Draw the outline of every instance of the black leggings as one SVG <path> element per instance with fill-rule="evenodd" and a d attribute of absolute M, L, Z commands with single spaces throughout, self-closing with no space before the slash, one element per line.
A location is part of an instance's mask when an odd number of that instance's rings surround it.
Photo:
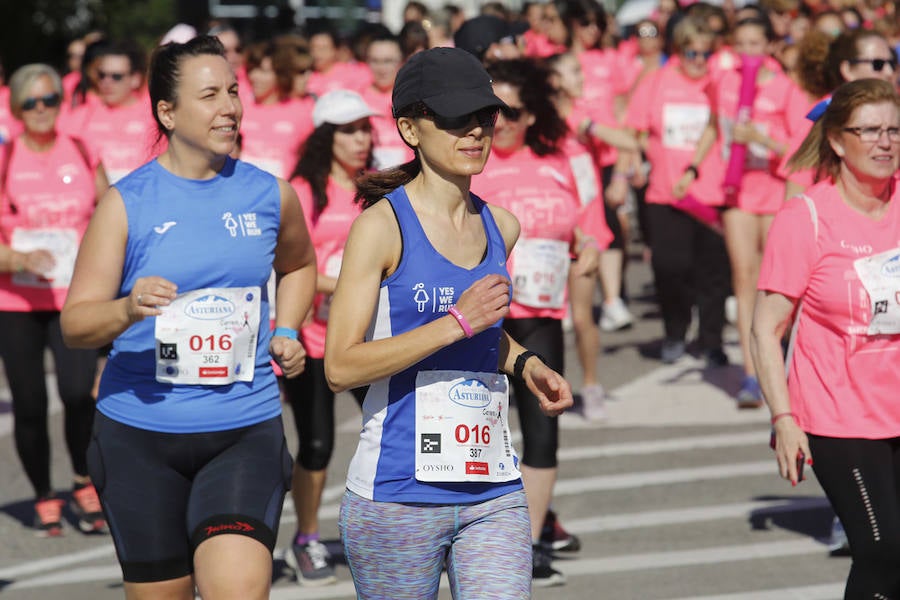
<path fill-rule="evenodd" d="M 12 396 L 14 417 L 14 436 L 17 453 L 37 498 L 47 497 L 52 491 L 50 476 L 50 444 L 48 432 L 48 398 L 45 379 L 44 352 L 47 346 L 52 351 L 56 368 L 57 388 L 65 408 L 65 437 L 73 471 L 77 476 L 87 476 L 86 450 L 90 441 L 95 402 L 91 394 L 96 369 L 97 355 L 96 350 L 72 350 L 64 345 L 60 328 L 60 313 L 55 311 L 35 312 L 0 312 L 0 330 L 3 336 L 0 352 Z"/>
<path fill-rule="evenodd" d="M 848 600 L 871 599 L 900 599 L 900 438 L 878 440 L 837 438 L 808 435 L 816 474 L 847 534 L 853 561 L 843 597 Z"/>
<path fill-rule="evenodd" d="M 699 320 L 698 342 L 702 351 L 721 348 L 725 316 L 724 311 L 725 301 L 731 292 L 730 265 L 723 237 L 684 212 L 667 205 L 649 204 L 646 211 L 651 237 L 652 263 L 657 294 L 663 319 L 666 339 L 684 341 L 691 320 L 693 304 L 697 304 Z"/>
<path fill-rule="evenodd" d="M 545 415 L 540 408 L 538 399 L 533 395 L 522 380 L 511 378 L 523 435 L 522 463 L 533 468 L 553 468 L 557 466 L 557 453 L 559 442 L 558 418 Z M 564 372 L 564 345 L 562 328 L 560 320 L 549 318 L 528 318 L 526 319 L 504 319 L 504 327 L 511 337 L 528 349 L 541 355 L 550 367 L 560 373 Z"/>
<path fill-rule="evenodd" d="M 324 359 L 307 357 L 304 372 L 294 379 L 282 378 L 284 393 L 291 406 L 299 442 L 299 446 L 296 460 L 301 467 L 309 471 L 326 470 L 333 452 L 335 433 L 334 401 L 335 395 L 328 386 L 324 368 Z M 357 402 L 361 406 L 368 386 L 351 390 Z"/>

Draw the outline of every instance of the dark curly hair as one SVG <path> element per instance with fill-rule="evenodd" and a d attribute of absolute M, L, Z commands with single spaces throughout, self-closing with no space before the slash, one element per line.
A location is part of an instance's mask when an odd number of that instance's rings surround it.
<path fill-rule="evenodd" d="M 317 220 L 319 216 L 328 205 L 327 184 L 332 168 L 334 139 L 338 126 L 330 123 L 323 123 L 312 132 L 302 146 L 299 158 L 290 178 L 301 177 L 309 183 L 314 203 L 313 223 Z M 370 149 L 365 168 L 367 170 L 372 167 L 373 157 Z"/>
<path fill-rule="evenodd" d="M 495 62 L 486 67 L 494 83 L 506 83 L 518 89 L 521 101 L 527 110 L 535 117 L 535 122 L 526 130 L 525 143 L 538 157 L 560 152 L 560 143 L 568 132 L 567 124 L 557 111 L 553 102 L 555 92 L 549 81 L 550 72 L 547 67 L 531 59 L 515 59 Z"/>

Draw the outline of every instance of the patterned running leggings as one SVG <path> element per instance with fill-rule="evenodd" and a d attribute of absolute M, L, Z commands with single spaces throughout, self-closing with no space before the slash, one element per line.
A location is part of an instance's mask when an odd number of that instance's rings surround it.
<path fill-rule="evenodd" d="M 455 600 L 517 600 L 530 598 L 532 558 L 530 526 L 524 491 L 520 490 L 479 504 L 456 505 L 401 504 L 368 500 L 348 490 L 343 497 L 339 522 L 345 553 L 355 584 L 358 598 L 362 600 L 424 600 L 437 598 L 442 569 L 446 566 L 452 595 Z"/>

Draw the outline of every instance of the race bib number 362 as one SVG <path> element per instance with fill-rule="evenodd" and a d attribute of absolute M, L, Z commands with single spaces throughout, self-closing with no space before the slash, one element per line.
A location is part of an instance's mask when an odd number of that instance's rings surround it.
<path fill-rule="evenodd" d="M 184 384 L 226 385 L 238 381 L 253 381 L 260 321 L 261 291 L 258 286 L 241 288 L 207 288 L 180 294 L 169 306 L 161 307 L 163 314 L 156 318 L 155 332 L 156 344 L 156 380 L 163 383 Z"/>

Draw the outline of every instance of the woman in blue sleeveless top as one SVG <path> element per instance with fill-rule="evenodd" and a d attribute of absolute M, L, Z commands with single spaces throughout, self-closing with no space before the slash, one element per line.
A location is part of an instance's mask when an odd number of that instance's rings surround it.
<path fill-rule="evenodd" d="M 509 441 L 507 373 L 524 379 L 548 414 L 557 415 L 573 404 L 568 382 L 503 332 L 502 321 L 508 310 L 511 289 L 505 262 L 519 234 L 519 224 L 509 211 L 488 205 L 469 191 L 472 176 L 484 169 L 498 112 L 506 106 L 492 91 L 490 78 L 475 57 L 459 49 L 436 48 L 415 54 L 398 73 L 393 93 L 393 113 L 403 139 L 417 154 L 413 161 L 394 169 L 370 175 L 359 185 L 364 210 L 351 228 L 332 305 L 325 352 L 326 377 L 335 391 L 370 384 L 363 406 L 363 425 L 358 450 L 351 463 L 339 521 L 347 559 L 360 598 L 436 598 L 442 569 L 446 566 L 454 598 L 530 598 L 532 555 L 528 513 L 516 456 Z"/>
<path fill-rule="evenodd" d="M 210 36 L 160 47 L 152 59 L 149 85 L 153 115 L 168 147 L 160 156 L 119 181 L 102 197 L 85 235 L 62 316 L 63 335 L 70 346 L 92 348 L 114 343 L 101 382 L 88 463 L 114 540 L 128 598 L 193 598 L 195 584 L 203 598 L 264 599 L 271 585 L 272 555 L 282 502 L 290 480 L 291 460 L 284 443 L 278 387 L 269 359 L 274 357 L 289 378 L 302 372 L 305 356 L 296 331 L 311 304 L 316 278 L 315 258 L 297 196 L 289 184 L 252 166 L 229 158 L 238 134 L 242 112 L 235 76 L 225 59 L 222 44 Z M 278 275 L 275 337 L 269 334 L 266 283 L 273 268 Z"/>

